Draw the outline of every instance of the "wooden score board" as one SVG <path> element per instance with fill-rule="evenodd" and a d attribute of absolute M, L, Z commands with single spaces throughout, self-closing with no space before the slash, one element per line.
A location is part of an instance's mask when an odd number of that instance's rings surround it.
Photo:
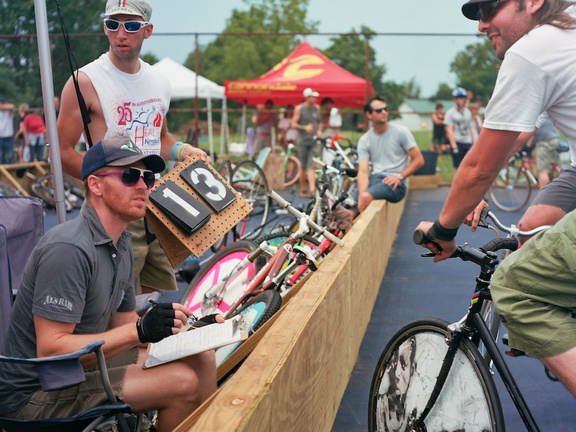
<path fill-rule="evenodd" d="M 151 197 L 147 206 L 147 220 L 157 237 L 169 260 L 174 268 L 191 255 L 200 256 L 252 211 L 252 207 L 243 198 L 210 164 L 205 164 L 200 161 L 200 156 L 188 158 L 159 180 L 151 192 Z M 190 235 L 178 225 L 173 214 L 169 215 L 167 211 L 160 206 L 166 201 L 169 205 L 181 207 L 178 211 L 180 215 L 191 217 L 190 212 L 197 213 L 193 207 L 203 207 L 199 213 L 205 214 L 208 207 L 209 219 Z M 211 198 L 216 197 L 216 201 L 222 196 L 226 196 L 226 200 L 230 202 L 230 194 L 235 195 L 233 201 L 224 208 L 220 210 Z M 154 196 L 159 196 L 157 202 L 152 201 Z M 182 195 L 182 191 L 188 194 L 191 198 Z M 191 177 L 195 182 L 187 182 Z M 189 199 L 192 203 L 183 203 Z M 186 181 L 182 176 L 183 171 Z"/>

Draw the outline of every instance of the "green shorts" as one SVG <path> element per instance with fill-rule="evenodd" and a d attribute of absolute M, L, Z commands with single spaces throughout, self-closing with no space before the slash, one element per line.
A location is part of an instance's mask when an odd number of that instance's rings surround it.
<path fill-rule="evenodd" d="M 23 407 L 7 416 L 16 419 L 24 419 L 28 420 L 48 418 L 61 418 L 70 417 L 96 406 L 108 403 L 108 398 L 102 386 L 101 375 L 98 370 L 92 369 L 85 373 L 86 381 L 78 385 L 61 390 L 49 391 L 37 390 Z M 121 397 L 123 386 L 123 380 L 128 366 L 137 362 L 139 348 L 133 348 L 118 355 L 107 361 L 108 371 L 113 392 L 123 402 Z"/>
<path fill-rule="evenodd" d="M 570 212 L 553 227 L 529 240 L 522 248 L 508 256 L 497 269 L 492 280 L 491 288 L 492 296 L 499 314 L 508 331 L 510 346 L 541 358 L 555 356 L 576 347 L 576 256 L 574 252 L 576 245 L 576 212 Z"/>
<path fill-rule="evenodd" d="M 128 230 L 132 235 L 132 240 L 134 255 L 134 281 L 136 294 L 142 294 L 142 286 L 148 287 L 157 291 L 177 291 L 177 286 L 173 268 L 157 238 L 148 244 L 144 223 L 144 219 L 140 219 L 128 224 Z"/>

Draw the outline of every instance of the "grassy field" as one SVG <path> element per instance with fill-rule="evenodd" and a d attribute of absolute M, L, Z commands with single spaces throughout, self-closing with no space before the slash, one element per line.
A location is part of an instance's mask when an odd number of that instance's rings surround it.
<path fill-rule="evenodd" d="M 450 155 L 443 155 L 436 166 L 438 167 L 437 174 L 442 177 L 444 183 L 451 183 L 454 174 L 454 170 L 452 166 L 452 161 Z M 413 134 L 420 150 L 425 151 L 430 150 L 432 139 L 432 132 L 424 130 L 422 131 L 414 131 Z M 356 144 L 363 132 L 351 131 L 342 131 L 342 135 L 343 135 L 350 139 L 353 144 Z M 214 135 L 213 140 L 214 151 L 218 154 L 220 147 L 220 135 Z M 204 136 L 202 137 L 199 144 L 201 148 L 208 152 L 209 149 L 209 144 Z M 241 137 L 238 135 L 230 135 L 230 142 L 241 142 Z M 229 157 L 234 160 L 241 159 L 243 157 L 234 156 Z M 178 137 L 184 141 L 185 137 Z"/>

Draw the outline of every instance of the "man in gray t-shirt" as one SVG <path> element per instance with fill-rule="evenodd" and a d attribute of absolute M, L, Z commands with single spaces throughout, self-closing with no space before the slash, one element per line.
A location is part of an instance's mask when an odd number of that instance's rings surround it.
<path fill-rule="evenodd" d="M 406 127 L 388 123 L 388 107 L 385 99 L 380 96 L 374 96 L 368 100 L 364 106 L 365 115 L 372 125 L 372 129 L 361 137 L 358 144 L 358 150 L 359 168 L 357 181 L 358 189 L 357 199 L 359 212 L 363 211 L 373 199 L 383 199 L 396 203 L 405 197 L 407 189 L 406 179 L 424 165 L 424 159 L 411 133 Z M 373 167 L 370 173 L 370 163 Z"/>

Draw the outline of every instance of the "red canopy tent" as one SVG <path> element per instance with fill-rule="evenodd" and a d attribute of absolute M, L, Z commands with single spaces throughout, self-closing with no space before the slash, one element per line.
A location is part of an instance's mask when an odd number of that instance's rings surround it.
<path fill-rule="evenodd" d="M 292 53 L 266 73 L 258 78 L 245 81 L 224 81 L 225 93 L 227 98 L 246 105 L 262 104 L 270 98 L 276 105 L 297 104 L 303 101 L 303 89 L 311 88 L 320 93 L 320 98 L 331 97 L 334 101 L 336 106 L 361 107 L 367 97 L 373 94 L 372 83 L 349 72 L 326 57 L 306 42 L 302 42 Z"/>

